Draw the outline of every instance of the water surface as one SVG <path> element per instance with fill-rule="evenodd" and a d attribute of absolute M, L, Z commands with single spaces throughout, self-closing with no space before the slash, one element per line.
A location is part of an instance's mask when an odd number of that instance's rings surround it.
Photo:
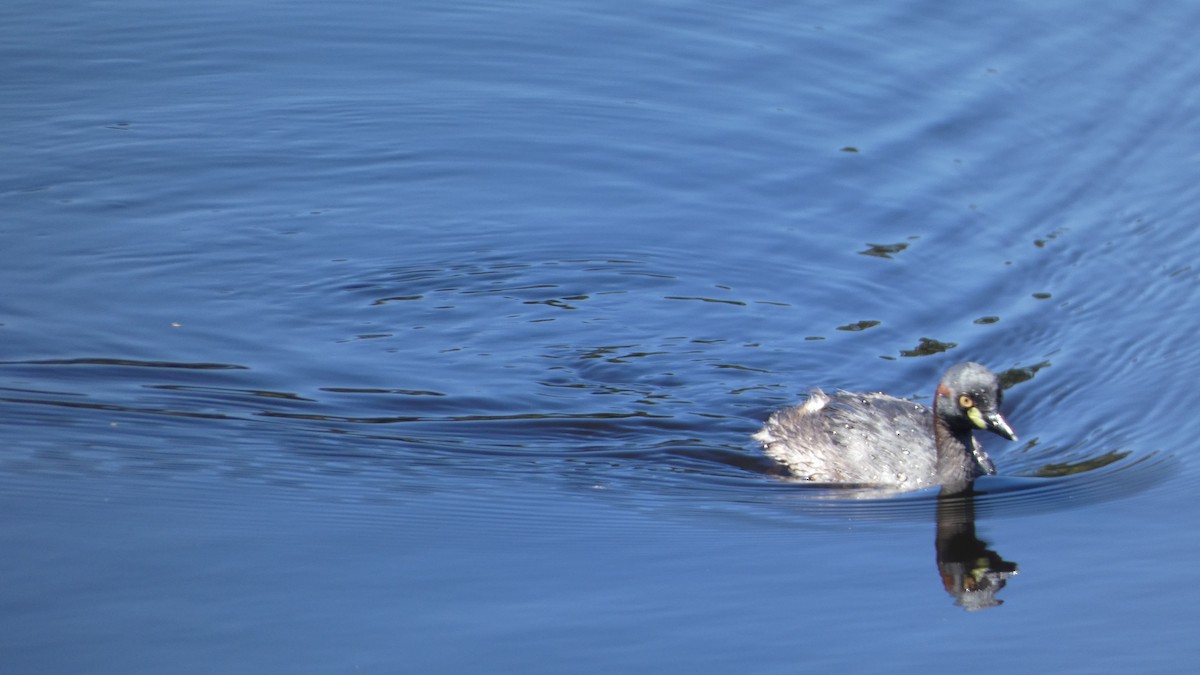
<path fill-rule="evenodd" d="M 663 3 L 620 6 L 555 1 L 538 7 L 424 3 L 193 3 L 187 7 L 125 2 L 14 5 L 0 28 L 0 119 L 8 133 L 0 177 L 0 427 L 5 589 L 0 592 L 0 654 L 7 672 L 610 672 L 615 670 L 925 672 L 1186 670 L 1196 659 L 1189 562 L 1196 558 L 1192 403 L 1198 155 L 1200 63 L 1187 48 L 1200 12 L 1168 4 L 965 7 Z M 800 401 L 810 387 L 882 390 L 926 400 L 946 366 L 969 358 L 1005 374 L 1007 415 L 1022 441 L 985 440 L 1001 475 L 980 481 L 974 501 L 945 510 L 931 492 L 888 498 L 789 484 L 748 438 L 771 410 Z M 993 568 L 987 594 L 953 594 L 955 580 L 984 579 L 983 559 Z"/>

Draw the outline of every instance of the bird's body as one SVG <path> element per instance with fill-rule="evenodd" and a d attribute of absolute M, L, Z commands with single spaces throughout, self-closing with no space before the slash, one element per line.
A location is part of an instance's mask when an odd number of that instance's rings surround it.
<path fill-rule="evenodd" d="M 796 479 L 825 483 L 885 486 L 904 491 L 939 485 L 955 490 L 965 489 L 977 476 L 996 473 L 993 463 L 970 431 L 983 428 L 1015 441 L 1015 436 L 999 413 L 1001 395 L 998 378 L 980 364 L 964 363 L 950 368 L 938 386 L 933 408 L 881 393 L 826 393 L 815 389 L 804 404 L 774 412 L 754 438 L 762 442 L 766 454 L 787 467 Z"/>

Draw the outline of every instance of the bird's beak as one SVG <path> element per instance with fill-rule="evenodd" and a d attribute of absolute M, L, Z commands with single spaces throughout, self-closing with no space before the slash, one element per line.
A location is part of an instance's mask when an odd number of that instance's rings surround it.
<path fill-rule="evenodd" d="M 998 411 L 991 411 L 985 412 L 976 407 L 968 410 L 968 416 L 975 425 L 981 429 L 990 431 L 1010 441 L 1016 441 L 1019 439 L 1007 422 Z"/>

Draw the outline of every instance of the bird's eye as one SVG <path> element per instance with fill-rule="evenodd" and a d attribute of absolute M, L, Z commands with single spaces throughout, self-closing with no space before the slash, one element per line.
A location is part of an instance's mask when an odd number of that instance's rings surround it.
<path fill-rule="evenodd" d="M 968 395 L 963 394 L 959 398 L 959 403 L 962 408 L 967 409 L 974 407 L 974 402 L 972 398 Z"/>

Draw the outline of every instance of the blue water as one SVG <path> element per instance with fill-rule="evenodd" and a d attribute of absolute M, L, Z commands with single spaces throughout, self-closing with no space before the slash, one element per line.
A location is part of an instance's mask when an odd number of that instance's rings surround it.
<path fill-rule="evenodd" d="M 1200 12 L 1186 3 L 977 5 L 804 3 L 350 3 L 10 3 L 0 24 L 0 504 L 0 667 L 5 673 L 368 672 L 1190 672 L 1196 660 L 1197 471 L 1193 456 L 1200 203 L 1200 59 L 1191 48 Z M 943 369 L 966 359 L 1006 373 L 1006 415 L 1022 440 L 984 439 L 1001 475 L 981 480 L 970 510 L 948 520 L 932 492 L 886 498 L 788 483 L 749 437 L 773 409 L 800 401 L 811 386 L 880 390 L 927 399 Z M 949 578 L 985 559 L 1007 575 L 987 593 L 952 594 Z M 953 534 L 967 554 L 951 561 L 944 550 Z"/>

